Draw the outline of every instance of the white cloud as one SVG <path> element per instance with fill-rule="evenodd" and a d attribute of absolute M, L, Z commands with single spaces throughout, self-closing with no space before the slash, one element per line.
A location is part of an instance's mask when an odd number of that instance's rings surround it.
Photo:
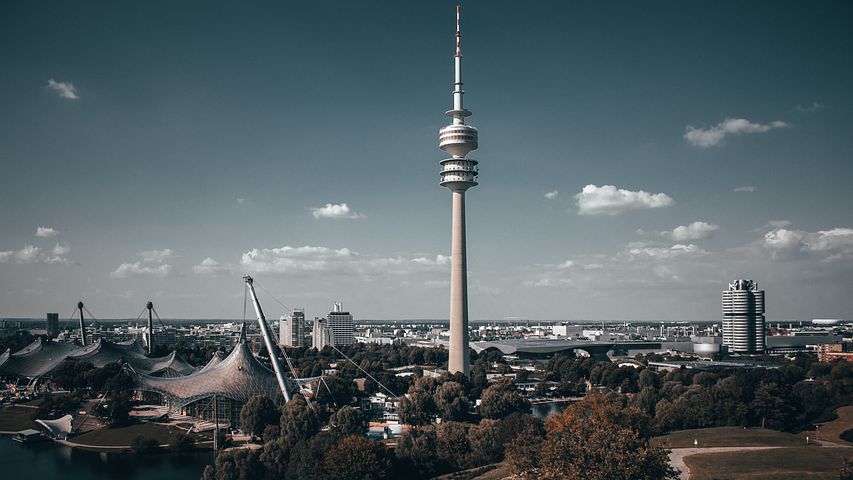
<path fill-rule="evenodd" d="M 428 280 L 423 283 L 424 288 L 435 289 L 446 289 L 450 287 L 450 280 Z"/>
<path fill-rule="evenodd" d="M 244 205 L 249 203 L 247 199 L 239 197 L 236 200 L 239 205 Z"/>
<path fill-rule="evenodd" d="M 824 105 L 818 102 L 813 102 L 809 105 L 803 105 L 799 104 L 794 107 L 795 111 L 803 113 L 809 113 L 817 111 L 823 109 Z"/>
<path fill-rule="evenodd" d="M 826 262 L 832 262 L 853 259 L 853 228 L 838 227 L 830 229 L 811 232 L 778 228 L 766 233 L 762 240 L 762 245 L 765 249 L 770 250 L 773 259 L 782 260 L 811 255 L 820 258 Z"/>
<path fill-rule="evenodd" d="M 336 274 L 352 274 L 368 276 L 390 274 L 401 274 L 417 272 L 446 271 L 451 259 L 444 255 L 436 255 L 434 259 L 425 256 L 407 257 L 402 256 L 388 257 L 362 255 L 347 248 L 334 249 L 320 246 L 307 246 L 297 247 L 285 246 L 277 248 L 252 249 L 242 255 L 240 265 L 251 272 L 292 275 L 332 272 Z"/>
<path fill-rule="evenodd" d="M 558 198 L 559 194 L 558 190 L 554 190 L 552 191 L 546 192 L 544 195 L 545 198 L 549 200 L 554 200 Z"/>
<path fill-rule="evenodd" d="M 160 278 L 168 276 L 172 271 L 172 266 L 168 264 L 163 264 L 156 266 L 151 266 L 143 264 L 143 262 L 135 262 L 131 263 L 123 263 L 114 271 L 110 275 L 111 277 L 116 278 L 145 277 L 151 277 Z"/>
<path fill-rule="evenodd" d="M 673 204 L 673 199 L 664 193 L 650 193 L 643 191 L 632 191 L 618 188 L 611 185 L 604 185 L 600 187 L 591 184 L 585 186 L 581 192 L 575 195 L 579 215 L 614 215 L 633 210 L 666 207 Z"/>
<path fill-rule="evenodd" d="M 166 260 L 171 259 L 176 257 L 175 252 L 167 248 L 162 250 L 151 250 L 139 252 L 137 255 L 141 258 L 143 262 L 150 263 L 160 263 Z"/>
<path fill-rule="evenodd" d="M 71 250 L 67 245 L 61 245 L 57 243 L 53 249 L 51 249 L 50 254 L 44 253 L 40 247 L 32 245 L 25 245 L 22 249 L 15 251 L 0 251 L 0 263 L 13 261 L 19 264 L 41 263 L 52 264 L 64 264 L 69 262 L 64 256 Z"/>
<path fill-rule="evenodd" d="M 444 266 L 450 264 L 451 257 L 449 256 L 439 254 L 433 259 L 431 259 L 423 256 L 414 258 L 411 261 L 420 265 L 429 266 Z"/>
<path fill-rule="evenodd" d="M 694 257 L 706 255 L 710 253 L 693 244 L 683 245 L 685 244 L 677 244 L 670 247 L 638 247 L 630 248 L 619 254 L 631 261 L 640 260 L 650 260 L 654 261 L 663 260 L 669 260 L 681 257 Z"/>
<path fill-rule="evenodd" d="M 718 225 L 701 221 L 697 221 L 685 226 L 679 226 L 668 232 L 662 232 L 663 236 L 670 238 L 677 242 L 701 240 L 710 237 L 713 233 L 719 229 Z"/>
<path fill-rule="evenodd" d="M 722 122 L 712 127 L 706 129 L 698 128 L 688 125 L 683 138 L 693 145 L 703 148 L 707 148 L 720 145 L 727 135 L 734 135 L 760 133 L 768 132 L 768 130 L 788 127 L 787 123 L 780 121 L 776 121 L 766 124 L 753 123 L 748 120 L 740 118 L 727 118 Z"/>
<path fill-rule="evenodd" d="M 48 238 L 53 237 L 58 235 L 60 232 L 55 229 L 50 227 L 46 227 L 38 226 L 35 235 L 37 237 Z"/>
<path fill-rule="evenodd" d="M 575 262 L 571 260 L 565 260 L 567 261 L 561 263 L 557 265 L 557 268 L 563 270 L 571 268 L 575 265 Z"/>
<path fill-rule="evenodd" d="M 792 225 L 792 222 L 788 220 L 770 220 L 765 224 L 765 228 L 769 228 L 773 229 L 784 228 Z"/>
<path fill-rule="evenodd" d="M 221 264 L 211 257 L 207 257 L 199 264 L 192 267 L 195 274 L 210 275 L 216 275 L 222 273 L 230 273 L 233 269 L 230 264 Z"/>
<path fill-rule="evenodd" d="M 48 80 L 47 87 L 57 92 L 61 98 L 75 100 L 80 99 L 73 84 L 69 82 L 57 82 L 52 78 Z"/>
<path fill-rule="evenodd" d="M 328 203 L 322 207 L 310 208 L 315 219 L 327 218 L 340 219 L 353 219 L 364 218 L 365 216 L 352 210 L 346 203 L 334 204 Z"/>
<path fill-rule="evenodd" d="M 733 189 L 733 192 L 746 192 L 751 193 L 756 191 L 758 187 L 752 186 L 738 186 Z"/>
<path fill-rule="evenodd" d="M 551 277 L 546 276 L 535 280 L 525 280 L 523 283 L 524 286 L 529 287 L 541 287 L 545 288 L 556 287 L 572 286 L 575 282 L 571 279 L 567 278 L 563 278 Z"/>
<path fill-rule="evenodd" d="M 27 245 L 22 249 L 17 251 L 14 255 L 15 261 L 18 263 L 33 263 L 39 260 L 41 250 L 39 247 L 31 245 Z"/>

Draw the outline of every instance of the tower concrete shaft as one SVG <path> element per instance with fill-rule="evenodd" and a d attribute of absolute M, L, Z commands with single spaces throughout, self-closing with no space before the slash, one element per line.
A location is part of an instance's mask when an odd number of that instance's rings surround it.
<path fill-rule="evenodd" d="M 475 127 L 465 124 L 465 118 L 473 114 L 463 107 L 461 31 L 461 7 L 457 5 L 456 32 L 455 36 L 453 108 L 445 113 L 452 118 L 452 123 L 439 131 L 439 147 L 452 156 L 441 161 L 441 185 L 451 190 L 452 200 L 451 284 L 450 289 L 450 337 L 449 372 L 470 375 L 468 324 L 467 271 L 465 192 L 470 188 L 477 185 L 478 161 L 465 157 L 468 153 L 478 148 L 478 131 Z"/>
<path fill-rule="evenodd" d="M 451 287 L 450 310 L 450 345 L 448 370 L 452 373 L 460 372 L 467 376 L 470 374 L 469 353 L 467 278 L 466 231 L 465 222 L 465 191 L 454 190 L 452 194 L 452 233 L 451 256 Z"/>

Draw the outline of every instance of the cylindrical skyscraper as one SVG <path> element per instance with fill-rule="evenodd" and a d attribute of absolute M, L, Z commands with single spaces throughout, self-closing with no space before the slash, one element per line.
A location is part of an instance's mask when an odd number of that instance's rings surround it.
<path fill-rule="evenodd" d="M 723 345 L 727 347 L 731 353 L 763 353 L 765 348 L 765 292 L 759 289 L 757 282 L 750 280 L 734 280 L 729 286 L 727 290 L 722 292 L 723 330 Z"/>
<path fill-rule="evenodd" d="M 457 6 L 455 62 L 455 77 L 453 95 L 453 109 L 446 112 L 453 122 L 439 131 L 439 147 L 453 157 L 441 161 L 441 184 L 452 191 L 451 291 L 450 300 L 450 332 L 449 371 L 453 373 L 460 372 L 466 375 L 470 375 L 468 327 L 467 275 L 465 216 L 465 192 L 469 188 L 477 185 L 476 178 L 478 174 L 477 161 L 465 157 L 471 151 L 478 148 L 478 132 L 476 128 L 465 124 L 464 119 L 472 113 L 463 108 L 461 34 L 461 7 Z"/>

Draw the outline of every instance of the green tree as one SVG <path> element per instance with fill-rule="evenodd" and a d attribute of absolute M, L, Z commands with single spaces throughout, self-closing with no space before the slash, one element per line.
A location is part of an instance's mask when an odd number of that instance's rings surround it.
<path fill-rule="evenodd" d="M 387 478 L 391 467 L 390 457 L 385 446 L 381 443 L 356 436 L 349 436 L 335 443 L 328 452 L 324 461 L 324 469 L 329 479 L 344 480 L 377 480 Z"/>
<path fill-rule="evenodd" d="M 421 377 L 416 380 L 414 384 L 410 387 L 406 396 L 401 399 L 398 411 L 401 421 L 407 424 L 414 425 L 424 425 L 430 423 L 433 417 L 436 413 L 434 398 L 436 387 L 435 381 L 429 378 Z"/>
<path fill-rule="evenodd" d="M 451 470 L 458 470 L 470 467 L 469 459 L 471 446 L 468 437 L 468 431 L 471 424 L 449 421 L 451 422 L 442 422 L 436 426 L 436 451 L 438 458 L 444 462 Z"/>
<path fill-rule="evenodd" d="M 521 432 L 512 439 L 506 446 L 506 462 L 509 466 L 512 472 L 523 478 L 537 478 L 540 470 L 540 457 L 545 439 L 544 435 L 531 430 L 527 430 Z"/>
<path fill-rule="evenodd" d="M 292 444 L 308 439 L 315 435 L 319 430 L 319 425 L 316 416 L 311 410 L 305 398 L 300 394 L 296 394 L 282 408 L 282 412 L 280 418 L 280 435 L 285 439 Z"/>
<path fill-rule="evenodd" d="M 530 403 L 518 393 L 511 381 L 501 381 L 487 388 L 483 393 L 479 410 L 480 414 L 486 418 L 497 419 L 505 417 L 513 413 L 529 413 L 531 409 Z"/>
<path fill-rule="evenodd" d="M 268 397 L 261 395 L 255 395 L 243 406 L 240 412 L 240 426 L 243 432 L 247 433 L 254 437 L 263 435 L 267 426 L 273 425 L 277 425 L 279 421 L 279 412 L 274 403 Z"/>
<path fill-rule="evenodd" d="M 433 398 L 434 403 L 438 413 L 444 421 L 460 421 L 464 419 L 468 413 L 469 407 L 468 399 L 464 388 L 461 384 L 454 381 L 447 381 L 437 388 Z"/>
<path fill-rule="evenodd" d="M 216 457 L 214 466 L 208 465 L 203 472 L 202 480 L 248 480 L 264 478 L 265 474 L 263 465 L 260 461 L 258 452 L 253 450 L 245 449 L 234 449 L 220 452 Z"/>
<path fill-rule="evenodd" d="M 355 386 L 351 378 L 349 379 L 343 378 L 340 374 L 325 377 L 318 389 L 316 399 L 318 403 L 327 406 L 332 406 L 338 408 L 352 403 L 355 392 Z"/>
<path fill-rule="evenodd" d="M 634 426 L 643 415 L 640 411 L 599 395 L 593 395 L 569 407 L 559 416 L 552 416 L 546 422 L 547 436 L 543 443 L 538 476 L 544 479 L 582 478 L 592 480 L 668 480 L 677 478 L 677 472 L 669 465 L 668 452 L 664 449 L 651 447 L 647 436 Z M 530 474 L 523 471 L 515 473 Z"/>
<path fill-rule="evenodd" d="M 434 429 L 430 428 L 414 427 L 404 432 L 398 440 L 396 450 L 396 457 L 398 461 L 398 469 L 403 477 L 413 476 L 417 478 L 430 478 L 436 475 L 440 470 L 440 466 L 436 460 L 436 435 Z"/>
<path fill-rule="evenodd" d="M 287 473 L 288 467 L 293 447 L 283 436 L 264 443 L 264 447 L 259 459 L 270 476 L 274 478 L 285 478 Z"/>
<path fill-rule="evenodd" d="M 333 432 L 340 437 L 346 437 L 354 435 L 361 436 L 365 434 L 368 425 L 366 417 L 362 411 L 352 407 L 346 406 L 337 410 L 332 416 L 330 421 L 330 425 Z"/>

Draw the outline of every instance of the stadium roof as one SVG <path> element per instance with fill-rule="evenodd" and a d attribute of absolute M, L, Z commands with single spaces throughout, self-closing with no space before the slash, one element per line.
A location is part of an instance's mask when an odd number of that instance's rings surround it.
<path fill-rule="evenodd" d="M 136 371 L 141 371 L 152 375 L 173 376 L 187 375 L 194 372 L 195 368 L 189 365 L 174 352 L 162 358 L 146 358 L 136 340 L 118 343 L 100 339 L 90 345 L 83 347 L 73 343 L 65 342 L 45 341 L 40 337 L 31 344 L 14 353 L 8 350 L 0 356 L 0 376 L 5 376 L 30 379 L 38 378 L 50 372 L 67 359 L 79 360 L 91 363 L 98 368 L 120 360 L 132 365 Z"/>
<path fill-rule="evenodd" d="M 43 341 L 40 337 L 31 344 L 14 353 L 8 350 L 0 356 L 0 375 L 31 379 L 42 376 L 55 368 L 61 363 L 72 353 L 80 348 L 75 344 L 63 342 Z"/>
<path fill-rule="evenodd" d="M 243 337 L 227 357 L 217 362 L 213 359 L 204 368 L 188 376 L 167 378 L 154 376 L 137 371 L 138 390 L 157 393 L 164 396 L 171 410 L 176 411 L 183 407 L 199 400 L 217 395 L 244 402 L 248 401 L 253 395 L 264 395 L 280 405 L 282 397 L 274 372 L 259 362 L 252 353 Z"/>

